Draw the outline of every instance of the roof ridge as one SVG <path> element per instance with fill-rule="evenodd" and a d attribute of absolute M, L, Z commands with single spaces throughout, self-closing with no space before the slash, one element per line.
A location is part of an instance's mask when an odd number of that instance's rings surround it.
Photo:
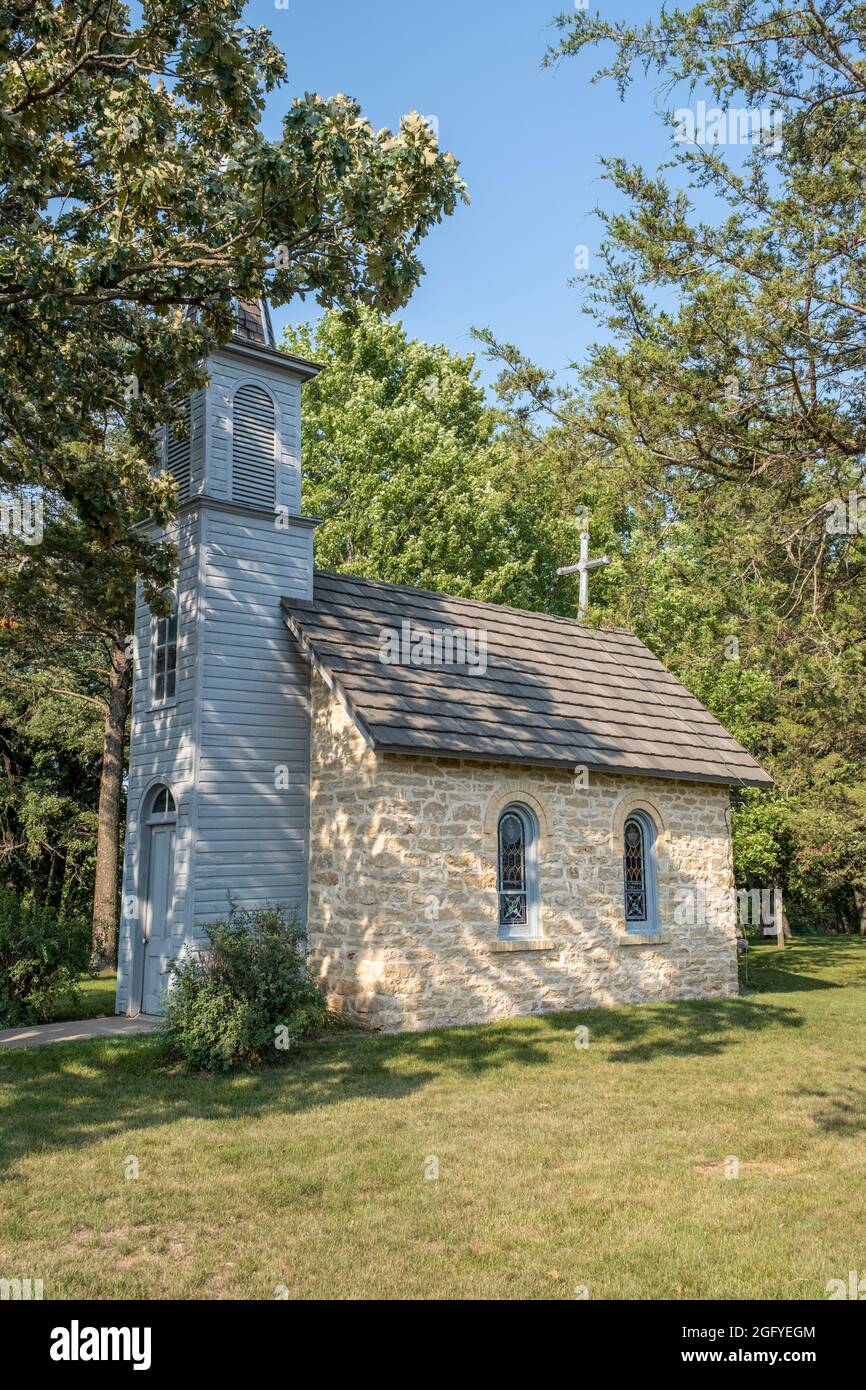
<path fill-rule="evenodd" d="M 491 608 L 516 615 L 536 618 L 540 616 L 552 621 L 565 624 L 571 629 L 594 634 L 609 632 L 621 633 L 642 641 L 636 634 L 627 628 L 612 625 L 604 628 L 594 628 L 560 614 L 551 613 L 543 609 L 522 609 L 488 600 L 480 600 L 439 590 L 432 590 L 410 585 L 400 585 L 359 575 L 352 575 L 339 571 L 314 569 L 314 581 L 317 576 L 355 582 L 377 588 L 391 590 L 406 594 L 414 594 L 468 604 L 483 608 Z"/>

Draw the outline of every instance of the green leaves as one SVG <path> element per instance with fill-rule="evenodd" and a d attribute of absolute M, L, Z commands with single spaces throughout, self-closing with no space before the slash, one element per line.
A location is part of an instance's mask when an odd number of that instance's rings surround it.
<path fill-rule="evenodd" d="M 866 94 L 862 8 L 847 1 L 798 9 L 761 0 L 712 0 L 688 10 L 663 11 L 646 25 L 615 24 L 585 15 L 560 19 L 561 55 L 595 44 L 612 45 L 615 57 L 603 72 L 625 88 L 635 65 L 662 73 L 665 93 L 684 82 L 695 100 L 708 94 L 724 108 L 770 104 L 783 113 L 781 144 L 757 143 L 736 153 L 719 146 L 678 146 L 662 177 L 619 160 L 607 161 L 604 176 L 625 201 L 625 210 L 602 214 L 606 234 L 600 273 L 589 278 L 590 306 L 609 332 L 583 371 L 583 393 L 573 408 L 573 436 L 595 457 L 599 478 L 627 500 L 633 518 L 615 615 L 636 629 L 774 774 L 780 790 L 769 802 L 752 798 L 738 811 L 737 860 L 741 874 L 783 876 L 806 914 L 849 922 L 866 839 L 866 709 L 862 692 L 866 643 L 866 536 L 857 524 L 830 533 L 827 506 L 866 491 L 866 205 L 863 194 Z M 697 186 L 715 196 L 714 216 L 702 221 L 692 207 L 690 188 Z"/>
<path fill-rule="evenodd" d="M 400 323 L 385 319 L 369 308 L 348 317 L 332 311 L 315 327 L 286 331 L 285 347 L 323 363 L 327 369 L 304 388 L 304 510 L 325 519 L 315 535 L 318 565 L 455 594 L 534 608 L 570 606 L 570 586 L 556 581 L 555 570 L 573 539 L 569 508 L 562 507 L 554 459 L 522 451 L 519 440 L 498 438 L 498 414 L 486 405 L 471 355 L 462 358 L 440 346 L 409 339 Z"/>
<path fill-rule="evenodd" d="M 232 298 L 269 294 L 277 303 L 311 293 L 328 307 L 367 303 L 391 310 L 405 302 L 423 272 L 416 252 L 429 227 L 466 195 L 452 156 L 441 153 L 427 124 L 411 115 L 397 134 L 374 132 L 351 97 L 308 94 L 288 106 L 281 140 L 268 143 L 257 128 L 265 92 L 285 77 L 284 61 L 265 30 L 241 25 L 242 3 L 216 0 L 193 6 L 178 0 L 144 3 L 139 17 L 104 0 L 90 7 L 38 0 L 0 25 L 0 486 L 37 484 L 55 492 L 147 579 L 155 558 L 145 536 L 129 530 L 131 521 L 168 515 L 153 445 L 159 426 L 175 418 L 178 404 L 202 381 L 202 361 L 230 332 Z M 124 429 L 128 452 L 121 477 L 97 465 L 109 433 Z M 134 375 L 138 393 L 131 398 L 127 384 Z"/>

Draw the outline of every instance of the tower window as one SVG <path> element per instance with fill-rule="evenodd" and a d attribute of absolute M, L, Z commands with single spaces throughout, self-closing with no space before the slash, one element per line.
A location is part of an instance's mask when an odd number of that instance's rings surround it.
<path fill-rule="evenodd" d="M 177 636 L 178 626 L 176 604 L 174 601 L 171 612 L 167 617 L 154 619 L 152 646 L 152 698 L 155 703 L 161 703 L 174 699 L 176 691 L 177 649 Z"/>

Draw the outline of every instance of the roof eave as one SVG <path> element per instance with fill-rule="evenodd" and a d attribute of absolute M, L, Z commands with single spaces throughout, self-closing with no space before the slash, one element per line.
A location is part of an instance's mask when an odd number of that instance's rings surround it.
<path fill-rule="evenodd" d="M 537 756 L 510 753 L 508 757 L 498 758 L 490 753 L 421 745 L 409 747 L 403 744 L 389 743 L 373 735 L 377 751 L 403 756 L 442 757 L 458 760 L 494 763 L 508 763 L 554 769 L 565 772 L 574 770 L 574 759 L 544 759 Z M 590 770 L 615 776 L 640 776 L 662 780 L 684 781 L 734 787 L 758 787 L 767 790 L 776 784 L 768 773 L 760 777 L 744 777 L 734 773 L 713 775 L 709 773 L 698 774 L 674 770 L 623 765 L 614 765 L 584 761 L 583 766 Z"/>
<path fill-rule="evenodd" d="M 291 373 L 304 379 L 312 379 L 324 368 L 321 364 L 284 352 L 278 348 L 236 337 L 232 337 L 217 350 L 229 353 L 235 353 L 244 357 L 278 366 Z"/>
<path fill-rule="evenodd" d="M 371 750 L 376 750 L 378 745 L 366 722 L 354 706 L 336 676 L 317 654 L 313 645 L 305 635 L 301 626 L 294 617 L 284 599 L 282 605 L 287 626 L 298 644 L 301 653 L 314 671 L 318 674 L 349 716 L 360 735 Z"/>

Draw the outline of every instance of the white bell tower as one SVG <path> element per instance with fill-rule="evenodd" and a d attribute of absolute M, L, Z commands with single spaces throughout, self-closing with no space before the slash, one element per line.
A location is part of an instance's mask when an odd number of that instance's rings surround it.
<path fill-rule="evenodd" d="M 171 960 L 200 934 L 201 924 L 227 914 L 229 895 L 244 906 L 279 904 L 303 919 L 307 892 L 309 727 L 308 674 L 280 614 L 282 597 L 312 599 L 314 522 L 301 514 L 301 390 L 317 366 L 276 350 L 267 304 L 238 304 L 235 335 L 208 361 L 208 384 L 190 399 L 190 439 L 165 441 L 164 462 L 177 478 L 180 507 L 171 533 L 180 554 L 172 617 L 157 620 L 138 591 L 135 628 L 136 648 L 117 998 L 118 1013 L 160 1013 Z"/>

